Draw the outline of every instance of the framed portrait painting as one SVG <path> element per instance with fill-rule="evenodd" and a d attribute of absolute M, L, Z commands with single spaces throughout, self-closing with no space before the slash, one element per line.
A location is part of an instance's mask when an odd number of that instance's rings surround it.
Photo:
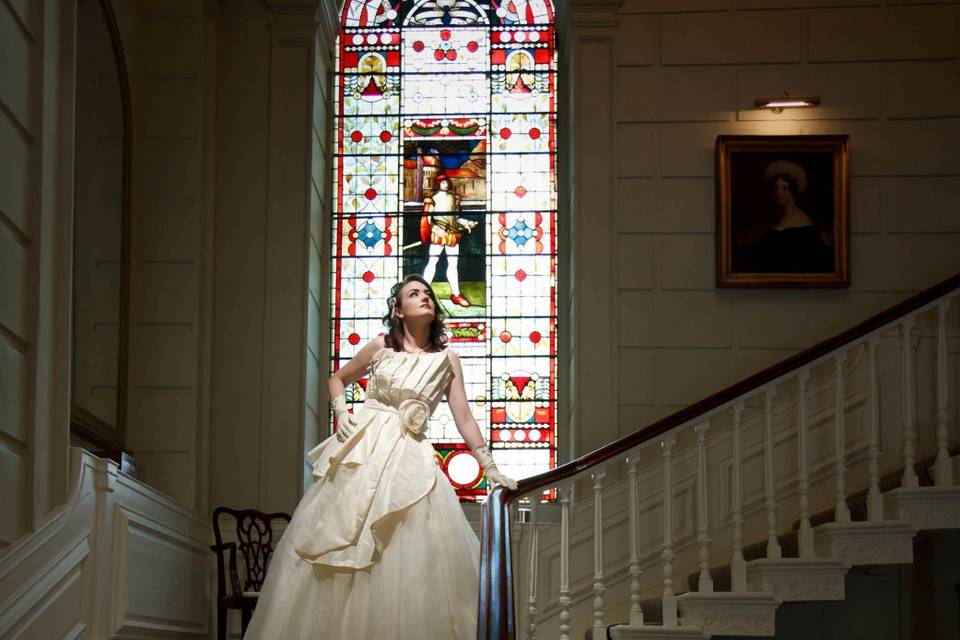
<path fill-rule="evenodd" d="M 716 238 L 716 282 L 718 287 L 839 288 L 850 286 L 849 238 L 849 135 L 799 136 L 748 136 L 720 135 L 716 145 L 716 185 L 717 207 Z"/>

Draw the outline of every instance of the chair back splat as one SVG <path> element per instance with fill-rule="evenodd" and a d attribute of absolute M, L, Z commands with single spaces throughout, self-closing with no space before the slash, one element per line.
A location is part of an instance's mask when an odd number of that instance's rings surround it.
<path fill-rule="evenodd" d="M 274 532 L 274 522 L 282 521 L 289 525 L 291 515 L 284 513 L 265 513 L 251 509 L 239 510 L 221 506 L 214 510 L 212 517 L 215 542 L 210 548 L 217 556 L 217 576 L 218 640 L 226 639 L 227 609 L 239 609 L 241 613 L 241 634 L 245 632 L 267 574 L 268 567 L 278 539 Z M 229 574 L 229 591 L 226 583 Z"/>

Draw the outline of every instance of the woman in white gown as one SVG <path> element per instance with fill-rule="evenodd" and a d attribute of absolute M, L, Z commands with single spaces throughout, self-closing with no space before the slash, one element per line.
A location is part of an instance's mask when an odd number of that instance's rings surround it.
<path fill-rule="evenodd" d="M 330 379 L 329 386 L 337 421 L 337 432 L 307 454 L 314 477 L 276 549 L 245 640 L 345 640 L 349 639 L 444 640 L 476 638 L 479 576 L 479 542 L 462 511 L 455 493 L 436 462 L 433 446 L 423 436 L 429 417 L 445 393 L 458 430 L 484 469 L 488 482 L 516 488 L 516 482 L 499 473 L 467 402 L 459 358 L 445 347 L 443 316 L 430 285 L 413 274 L 393 287 L 384 322 L 390 331 L 369 342 Z M 370 373 L 365 403 L 355 416 L 347 411 L 343 387 Z"/>

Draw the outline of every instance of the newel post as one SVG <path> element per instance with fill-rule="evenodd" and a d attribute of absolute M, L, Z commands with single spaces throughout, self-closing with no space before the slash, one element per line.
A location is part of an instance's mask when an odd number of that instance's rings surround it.
<path fill-rule="evenodd" d="M 480 572 L 480 590 L 478 620 L 478 640 L 515 640 L 515 623 L 513 599 L 513 582 L 511 558 L 509 504 L 506 498 L 507 490 L 499 485 L 488 496 L 481 506 L 482 522 Z"/>

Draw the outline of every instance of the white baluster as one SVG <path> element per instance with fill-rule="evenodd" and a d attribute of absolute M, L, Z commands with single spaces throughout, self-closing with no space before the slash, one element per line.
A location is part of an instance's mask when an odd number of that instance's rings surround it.
<path fill-rule="evenodd" d="M 847 524 L 851 520 L 849 510 L 846 501 L 845 478 L 846 467 L 845 462 L 844 405 L 844 392 L 843 365 L 847 357 L 846 351 L 841 351 L 835 357 L 835 413 L 834 438 L 835 462 L 834 466 L 835 476 L 835 521 Z"/>
<path fill-rule="evenodd" d="M 559 488 L 560 494 L 560 640 L 570 640 L 570 498 L 570 493 L 573 489 L 573 484 Z"/>
<path fill-rule="evenodd" d="M 707 485 L 706 478 L 707 470 L 705 437 L 710 424 L 708 420 L 695 427 L 698 453 L 698 468 L 697 485 L 698 507 L 698 526 L 699 564 L 700 572 L 698 586 L 698 592 L 713 592 L 713 582 L 709 567 L 709 548 L 710 538 L 708 532 L 709 528 L 708 515 Z"/>
<path fill-rule="evenodd" d="M 731 589 L 735 592 L 746 592 L 746 565 L 742 550 L 742 527 L 743 523 L 742 510 L 742 454 L 741 443 L 742 415 L 744 408 L 744 403 L 740 401 L 733 406 L 732 444 L 732 490 L 733 518 L 731 574 Z"/>
<path fill-rule="evenodd" d="M 639 513 L 637 480 L 638 462 L 636 453 L 627 459 L 628 467 L 630 505 L 629 506 L 630 530 L 630 565 L 629 569 L 630 579 L 630 625 L 635 627 L 643 625 L 643 613 L 641 605 L 640 584 L 641 571 L 639 559 Z"/>
<path fill-rule="evenodd" d="M 605 475 L 605 469 L 601 468 L 591 475 L 593 482 L 594 510 L 594 577 L 593 592 L 594 596 L 593 603 L 593 640 L 605 640 L 607 635 L 605 626 L 603 613 L 605 604 L 604 597 L 605 588 L 604 581 L 603 548 L 602 486 Z"/>
<path fill-rule="evenodd" d="M 948 378 L 946 332 L 946 321 L 950 300 L 944 300 L 938 305 L 937 314 L 937 355 L 936 359 L 937 385 L 937 411 L 936 415 L 937 429 L 937 453 L 935 467 L 936 486 L 948 487 L 953 485 L 952 464 L 948 450 L 949 444 L 949 425 L 951 418 L 948 411 Z"/>
<path fill-rule="evenodd" d="M 815 557 L 813 533 L 809 516 L 809 478 L 807 468 L 807 431 L 806 386 L 810 376 L 810 369 L 803 369 L 798 374 L 798 451 L 800 523 L 798 533 L 798 555 L 802 558 L 810 558 Z"/>
<path fill-rule="evenodd" d="M 767 529 L 768 537 L 766 554 L 768 558 L 780 558 L 782 554 L 777 537 L 777 510 L 773 466 L 773 460 L 774 450 L 772 420 L 772 403 L 777 391 L 773 388 L 768 388 L 764 393 L 764 468 L 765 503 L 767 515 Z"/>
<path fill-rule="evenodd" d="M 672 513 L 673 497 L 672 474 L 672 449 L 675 443 L 675 436 L 671 434 L 664 437 L 662 441 L 664 475 L 663 480 L 663 517 L 664 537 L 662 554 L 664 582 L 662 600 L 662 623 L 664 627 L 676 627 L 678 621 L 676 596 L 673 589 L 673 562 L 674 556 L 672 538 Z"/>
<path fill-rule="evenodd" d="M 868 352 L 868 378 L 869 428 L 868 461 L 869 486 L 867 502 L 868 520 L 872 522 L 882 522 L 884 518 L 884 509 L 883 500 L 879 485 L 879 392 L 877 366 L 877 351 L 879 344 L 879 334 L 874 334 L 868 338 L 866 345 Z"/>
<path fill-rule="evenodd" d="M 539 511 L 541 495 L 539 490 L 531 496 L 531 516 L 530 531 L 531 539 L 530 546 L 527 613 L 528 623 L 527 640 L 535 640 L 537 624 L 537 597 L 539 538 L 538 526 L 539 522 Z"/>
<path fill-rule="evenodd" d="M 919 485 L 918 478 L 914 468 L 914 445 L 916 437 L 916 430 L 914 406 L 914 354 L 912 344 L 912 332 L 914 325 L 914 317 L 908 316 L 901 324 L 902 386 L 902 410 L 904 441 L 904 469 L 902 477 L 902 485 L 906 487 L 915 487 Z"/>
<path fill-rule="evenodd" d="M 570 499 L 572 488 L 572 483 L 565 488 L 560 488 L 561 518 L 560 553 L 560 579 L 559 602 L 560 607 L 559 622 L 559 636 L 560 640 L 569 640 L 571 614 L 570 610 L 571 602 L 569 583 L 569 567 L 570 561 L 569 557 L 570 545 Z"/>

